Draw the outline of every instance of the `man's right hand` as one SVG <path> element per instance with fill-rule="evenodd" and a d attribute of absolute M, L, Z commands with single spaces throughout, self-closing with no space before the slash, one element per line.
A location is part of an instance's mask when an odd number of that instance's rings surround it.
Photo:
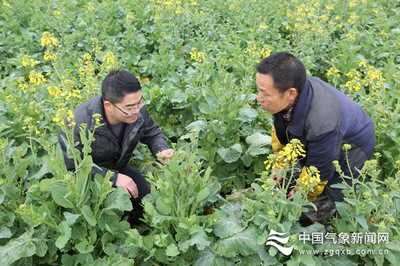
<path fill-rule="evenodd" d="M 138 196 L 138 191 L 136 183 L 128 176 L 124 174 L 118 173 L 118 176 L 115 185 L 117 187 L 121 187 L 125 189 L 129 196 L 129 198 L 134 197 L 132 198 L 137 198 Z"/>

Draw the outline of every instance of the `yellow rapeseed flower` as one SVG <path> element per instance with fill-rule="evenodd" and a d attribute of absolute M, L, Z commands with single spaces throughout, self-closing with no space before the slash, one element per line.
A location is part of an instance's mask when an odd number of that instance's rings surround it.
<path fill-rule="evenodd" d="M 68 112 L 68 115 L 67 120 L 70 121 L 72 121 L 74 118 L 74 114 L 72 110 L 68 110 L 67 114 Z"/>
<path fill-rule="evenodd" d="M 115 55 L 110 51 L 104 56 L 103 57 L 103 62 L 106 62 L 107 65 L 109 65 L 113 63 L 114 63 L 115 59 L 116 59 L 116 55 Z"/>
<path fill-rule="evenodd" d="M 35 84 L 40 85 L 45 82 L 45 80 L 44 76 L 40 73 L 38 73 L 34 70 L 32 70 L 29 75 L 29 79 L 31 83 Z"/>
<path fill-rule="evenodd" d="M 262 22 L 259 27 L 261 29 L 267 29 L 267 25 L 263 22 Z"/>
<path fill-rule="evenodd" d="M 339 72 L 338 74 L 339 70 L 337 68 L 333 67 L 332 67 L 328 70 L 327 75 L 330 76 L 340 76 Z"/>
<path fill-rule="evenodd" d="M 272 52 L 272 50 L 268 47 L 263 47 L 261 51 L 261 56 L 264 58 L 268 57 Z"/>
<path fill-rule="evenodd" d="M 48 88 L 47 86 L 47 89 L 50 95 L 55 96 L 59 96 L 57 95 L 61 92 L 60 91 L 57 87 L 53 86 L 49 86 Z"/>
<path fill-rule="evenodd" d="M 46 31 L 44 32 L 43 33 L 41 39 L 41 45 L 42 47 L 53 48 L 53 47 L 57 46 L 58 40 L 52 36 L 50 32 Z"/>
<path fill-rule="evenodd" d="M 351 149 L 351 145 L 347 143 L 343 145 L 342 149 L 345 151 L 350 150 Z"/>
<path fill-rule="evenodd" d="M 132 13 L 128 13 L 126 16 L 126 21 L 128 22 L 134 19 L 135 18 L 133 14 Z"/>
<path fill-rule="evenodd" d="M 45 61 L 49 61 L 50 60 L 55 61 L 57 57 L 56 56 L 56 55 L 49 50 L 46 50 L 45 53 L 44 57 Z"/>
<path fill-rule="evenodd" d="M 33 67 L 39 63 L 39 62 L 34 60 L 29 56 L 25 55 L 22 59 L 22 62 L 23 66 L 31 66 Z"/>
<path fill-rule="evenodd" d="M 357 13 L 352 13 L 350 17 L 347 22 L 350 24 L 353 24 L 357 21 L 355 20 L 359 17 L 355 14 Z"/>
<path fill-rule="evenodd" d="M 283 169 L 292 162 L 296 161 L 299 157 L 305 157 L 306 153 L 302 147 L 303 145 L 300 140 L 296 139 L 292 139 L 289 143 L 284 146 L 279 152 L 278 155 L 274 154 L 270 154 L 264 164 L 266 164 L 266 170 L 274 169 L 278 168 L 279 169 Z"/>
<path fill-rule="evenodd" d="M 201 52 L 197 51 L 197 48 L 192 48 L 190 53 L 191 59 L 195 61 L 200 63 L 204 61 L 205 59 L 205 54 L 206 56 L 205 52 Z"/>

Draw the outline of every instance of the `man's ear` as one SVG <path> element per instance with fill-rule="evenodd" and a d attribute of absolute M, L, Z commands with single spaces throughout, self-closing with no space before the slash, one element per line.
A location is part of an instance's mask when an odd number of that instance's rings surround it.
<path fill-rule="evenodd" d="M 290 102 L 294 102 L 298 95 L 298 92 L 296 88 L 290 88 L 287 90 L 288 94 L 288 98 Z"/>
<path fill-rule="evenodd" d="M 111 112 L 112 106 L 112 105 L 109 101 L 105 101 L 103 102 L 104 108 L 107 112 Z"/>

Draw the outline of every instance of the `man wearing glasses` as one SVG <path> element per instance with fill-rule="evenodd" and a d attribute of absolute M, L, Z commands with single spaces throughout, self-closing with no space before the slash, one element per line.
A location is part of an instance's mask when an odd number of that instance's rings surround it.
<path fill-rule="evenodd" d="M 92 176 L 98 173 L 104 176 L 109 171 L 114 173 L 110 180 L 115 187 L 121 187 L 125 189 L 135 207 L 139 206 L 141 199 L 150 192 L 149 184 L 142 175 L 140 171 L 128 164 L 133 152 L 139 141 L 147 145 L 155 158 L 159 152 L 161 161 L 162 162 L 173 156 L 173 150 L 168 148 L 166 137 L 151 117 L 145 106 L 145 100 L 141 93 L 141 87 L 139 82 L 135 76 L 128 72 L 124 71 L 111 71 L 106 77 L 102 84 L 102 94 L 84 103 L 74 110 L 74 121 L 76 124 L 74 128 L 74 140 L 79 142 L 80 138 L 80 124 L 87 124 L 87 129 L 93 131 L 95 123 L 94 114 L 101 114 L 101 126 L 96 129 L 94 134 L 95 140 L 91 145 L 92 150 L 91 154 L 93 161 L 99 168 L 93 167 L 92 172 Z M 74 170 L 74 164 L 73 159 L 67 157 L 67 148 L 63 141 L 61 136 L 65 136 L 64 132 L 60 131 L 59 142 L 63 151 L 66 165 L 69 170 Z M 80 142 L 76 148 L 82 151 L 83 146 Z"/>

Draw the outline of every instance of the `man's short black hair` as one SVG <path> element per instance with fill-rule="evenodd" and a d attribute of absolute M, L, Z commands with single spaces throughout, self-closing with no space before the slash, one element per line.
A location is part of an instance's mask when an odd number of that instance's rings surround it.
<path fill-rule="evenodd" d="M 137 78 L 132 74 L 126 71 L 111 71 L 105 78 L 102 83 L 102 99 L 113 103 L 117 103 L 122 102 L 126 94 L 133 93 L 141 90 L 140 84 Z"/>
<path fill-rule="evenodd" d="M 290 88 L 296 88 L 299 94 L 306 81 L 307 74 L 304 66 L 298 58 L 291 54 L 287 52 L 278 52 L 272 54 L 266 58 L 261 61 L 257 66 L 257 72 L 261 74 L 266 74 L 271 75 L 274 81 L 274 86 L 278 89 L 283 93 Z"/>

